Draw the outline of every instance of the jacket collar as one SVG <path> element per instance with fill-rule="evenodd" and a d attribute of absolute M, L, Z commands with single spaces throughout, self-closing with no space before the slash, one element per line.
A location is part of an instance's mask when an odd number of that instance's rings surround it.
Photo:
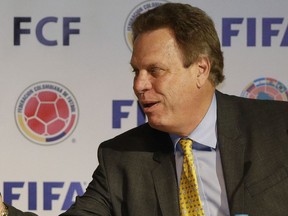
<path fill-rule="evenodd" d="M 236 97 L 226 95 L 216 91 L 217 103 L 217 121 L 218 141 L 222 164 L 223 171 L 227 194 L 230 212 L 242 212 L 244 208 L 244 186 L 243 182 L 245 179 L 246 170 L 247 166 L 245 164 L 245 152 L 247 140 L 243 133 L 245 125 L 245 120 L 240 110 L 239 105 L 239 99 Z"/>

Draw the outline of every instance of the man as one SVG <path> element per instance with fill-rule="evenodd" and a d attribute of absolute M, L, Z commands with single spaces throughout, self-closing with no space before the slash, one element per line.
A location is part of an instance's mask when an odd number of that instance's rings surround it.
<path fill-rule="evenodd" d="M 168 3 L 140 15 L 133 24 L 133 51 L 131 62 L 135 75 L 133 89 L 148 119 L 148 123 L 131 130 L 101 144 L 98 153 L 99 165 L 93 175 L 93 179 L 83 196 L 77 198 L 75 203 L 63 216 L 99 215 L 104 216 L 145 216 L 160 215 L 167 216 L 190 215 L 182 205 L 182 177 L 182 165 L 187 164 L 186 151 L 182 145 L 182 140 L 193 140 L 193 160 L 196 174 L 191 175 L 195 181 L 192 188 L 197 204 L 195 215 L 227 215 L 246 214 L 255 216 L 288 215 L 288 103 L 278 102 L 251 100 L 225 95 L 215 90 L 216 86 L 223 81 L 223 58 L 218 37 L 213 22 L 202 10 L 185 4 Z M 13 207 L 8 207 L 9 213 L 14 211 Z"/>

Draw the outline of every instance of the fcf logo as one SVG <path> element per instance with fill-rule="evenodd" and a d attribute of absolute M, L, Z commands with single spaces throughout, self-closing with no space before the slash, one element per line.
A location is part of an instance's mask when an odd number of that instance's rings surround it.
<path fill-rule="evenodd" d="M 22 92 L 17 102 L 15 112 L 15 117 L 17 125 L 22 134 L 31 141 L 38 144 L 47 145 L 55 144 L 60 142 L 67 138 L 72 133 L 76 126 L 78 118 L 78 105 L 72 93 L 66 87 L 54 82 L 39 82 L 30 86 Z"/>

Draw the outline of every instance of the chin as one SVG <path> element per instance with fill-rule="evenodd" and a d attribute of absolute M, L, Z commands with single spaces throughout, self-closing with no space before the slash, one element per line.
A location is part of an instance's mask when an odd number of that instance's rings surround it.
<path fill-rule="evenodd" d="M 154 118 L 148 117 L 148 123 L 152 128 L 159 129 L 157 128 L 161 127 L 162 123 L 161 125 L 161 121 L 158 120 L 160 119 L 156 119 Z"/>
<path fill-rule="evenodd" d="M 159 120 L 158 118 L 157 122 L 154 118 L 154 120 L 148 118 L 148 123 L 152 128 L 165 132 L 169 132 L 168 128 L 169 128 L 167 124 L 165 124 L 165 122 Z"/>

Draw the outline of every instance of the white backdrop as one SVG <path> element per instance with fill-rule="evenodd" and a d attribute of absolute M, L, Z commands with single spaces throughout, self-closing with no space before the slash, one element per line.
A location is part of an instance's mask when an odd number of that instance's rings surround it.
<path fill-rule="evenodd" d="M 96 153 L 99 143 L 140 124 L 137 119 L 142 117 L 137 113 L 137 105 L 132 89 L 133 77 L 129 63 L 131 53 L 129 43 L 129 22 L 139 13 L 164 1 L 123 0 L 119 1 L 73 0 L 51 1 L 27 0 L 0 0 L 0 94 L 1 98 L 0 115 L 0 153 L 0 189 L 5 201 L 25 211 L 29 210 L 41 215 L 56 215 L 64 211 L 71 203 L 77 194 L 81 194 L 85 189 L 98 162 Z M 288 2 L 284 0 L 237 0 L 233 1 L 227 0 L 177 1 L 188 3 L 199 7 L 206 11 L 214 20 L 224 50 L 226 80 L 219 88 L 222 92 L 250 97 L 255 97 L 270 98 L 276 95 L 278 100 L 287 100 L 288 73 L 287 68 L 288 45 L 287 14 Z M 64 120 L 56 122 L 48 134 L 40 134 L 36 126 L 41 125 L 43 130 L 48 127 L 49 117 L 46 112 L 53 114 L 51 103 L 43 106 L 37 115 L 33 101 L 41 100 L 44 105 L 48 95 L 57 96 L 63 102 L 55 106 Z M 43 116 L 46 125 L 34 119 L 25 122 L 28 118 L 36 115 Z M 74 115 L 76 121 L 70 122 Z M 63 45 L 63 34 L 66 38 Z M 53 141 L 48 140 L 52 137 Z"/>

